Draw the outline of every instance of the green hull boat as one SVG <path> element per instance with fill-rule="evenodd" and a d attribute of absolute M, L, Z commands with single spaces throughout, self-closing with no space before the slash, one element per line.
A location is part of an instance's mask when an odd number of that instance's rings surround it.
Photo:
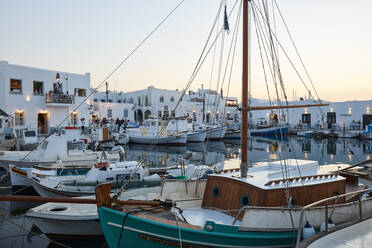
<path fill-rule="evenodd" d="M 293 247 L 295 243 L 297 232 L 289 231 L 240 231 L 238 226 L 217 224 L 213 221 L 207 221 L 203 229 L 198 229 L 193 226 L 186 227 L 180 223 L 176 225 L 146 218 L 142 215 L 138 216 L 101 206 L 98 210 L 99 217 L 106 241 L 111 248 L 124 247 L 150 247 L 154 248 L 173 247 L 247 247 Z"/>

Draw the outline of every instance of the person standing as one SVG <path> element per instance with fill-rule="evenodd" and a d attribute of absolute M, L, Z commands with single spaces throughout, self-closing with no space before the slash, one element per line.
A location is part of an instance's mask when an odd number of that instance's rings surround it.
<path fill-rule="evenodd" d="M 85 134 L 85 127 L 86 123 L 85 122 L 85 118 L 81 118 L 80 121 L 81 129 L 83 134 Z"/>

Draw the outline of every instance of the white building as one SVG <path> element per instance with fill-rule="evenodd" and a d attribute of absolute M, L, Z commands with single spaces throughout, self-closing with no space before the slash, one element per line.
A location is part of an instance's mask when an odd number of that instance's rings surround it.
<path fill-rule="evenodd" d="M 57 127 L 60 123 L 62 126 L 71 125 L 80 125 L 81 118 L 85 118 L 87 123 L 90 118 L 90 99 L 83 103 L 76 112 L 72 111 L 83 102 L 90 92 L 90 73 L 82 74 L 76 74 L 64 72 L 42 69 L 10 64 L 5 61 L 0 61 L 0 108 L 15 118 L 15 128 L 28 128 L 37 129 L 39 133 L 46 133 L 52 128 Z"/>
<path fill-rule="evenodd" d="M 130 109 L 131 104 L 134 111 L 133 118 L 129 113 L 128 120 L 141 122 L 145 119 L 152 118 L 191 116 L 195 122 L 201 122 L 203 121 L 211 123 L 215 121 L 220 121 L 239 122 L 238 99 L 235 97 L 224 98 L 215 91 L 207 89 L 199 89 L 196 92 L 191 90 L 185 94 L 180 102 L 179 101 L 183 91 L 177 90 L 158 89 L 151 85 L 147 89 L 134 91 L 125 93 L 113 91 L 103 92 L 95 92 L 94 97 L 95 105 L 101 105 L 102 107 L 107 103 L 111 106 L 112 112 L 121 113 L 123 109 Z M 120 110 L 113 110 L 118 107 Z M 119 120 L 122 117 L 118 116 Z M 177 109 L 174 110 L 177 105 Z"/>
<path fill-rule="evenodd" d="M 301 125 L 305 128 L 316 128 L 324 123 L 324 127 L 327 129 L 364 129 L 365 126 L 372 123 L 372 113 L 371 115 L 372 100 L 365 101 L 356 101 L 332 102 L 322 101 L 322 103 L 326 103 L 330 106 L 288 109 L 280 111 L 286 116 L 286 121 L 293 127 Z M 254 124 L 263 119 L 268 119 L 270 113 L 270 109 L 265 111 L 251 111 L 252 121 Z M 289 102 L 289 105 L 299 105 L 314 104 L 318 103 L 311 100 L 304 100 L 302 101 Z M 251 106 L 265 106 L 269 105 L 268 101 L 260 101 L 256 99 L 252 101 Z"/>
<path fill-rule="evenodd" d="M 96 101 L 98 102 L 94 102 L 92 115 L 92 119 L 96 119 L 97 117 L 100 121 L 101 120 L 105 118 L 108 120 L 112 119 L 114 120 L 118 119 L 123 120 L 123 119 L 131 121 L 133 121 L 135 117 L 134 104 L 125 103 L 109 102 L 100 102 Z"/>

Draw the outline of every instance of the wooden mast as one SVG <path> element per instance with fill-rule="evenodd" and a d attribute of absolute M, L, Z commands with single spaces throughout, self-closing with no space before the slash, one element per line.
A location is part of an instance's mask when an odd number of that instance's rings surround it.
<path fill-rule="evenodd" d="M 242 54 L 243 52 L 242 71 L 242 110 L 241 133 L 241 177 L 243 178 L 247 177 L 248 167 L 248 139 L 248 90 L 249 74 L 248 76 L 249 68 L 249 9 L 249 4 L 250 0 L 243 0 L 243 36 L 242 34 L 243 49 Z"/>

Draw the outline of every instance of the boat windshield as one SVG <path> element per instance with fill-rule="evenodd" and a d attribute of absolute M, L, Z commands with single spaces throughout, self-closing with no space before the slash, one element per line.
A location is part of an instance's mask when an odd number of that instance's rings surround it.
<path fill-rule="evenodd" d="M 34 131 L 25 131 L 24 134 L 25 137 L 36 137 L 36 132 Z"/>

